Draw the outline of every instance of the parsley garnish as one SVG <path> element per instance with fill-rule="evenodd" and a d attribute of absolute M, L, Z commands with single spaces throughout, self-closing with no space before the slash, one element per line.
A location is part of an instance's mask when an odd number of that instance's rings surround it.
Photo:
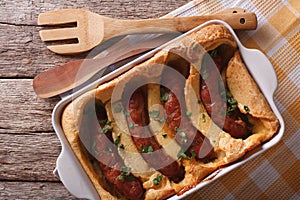
<path fill-rule="evenodd" d="M 129 128 L 132 129 L 134 128 L 134 123 L 133 122 L 129 122 Z"/>
<path fill-rule="evenodd" d="M 150 111 L 149 114 L 150 117 L 154 119 L 153 120 L 157 121 L 161 123 L 165 122 L 166 120 L 164 117 L 160 118 L 159 119 L 160 113 L 160 111 L 154 110 L 152 111 Z"/>
<path fill-rule="evenodd" d="M 226 97 L 228 107 L 227 112 L 228 115 L 232 114 L 235 109 L 236 109 L 238 104 L 236 100 L 228 90 L 226 93 L 226 95 L 227 99 Z"/>
<path fill-rule="evenodd" d="M 186 159 L 190 159 L 190 157 L 186 155 L 183 149 L 184 148 L 181 148 L 177 155 L 178 160 L 179 159 L 183 158 Z"/>
<path fill-rule="evenodd" d="M 191 153 L 191 158 L 195 158 L 196 157 L 196 153 L 193 149 L 189 152 Z"/>
<path fill-rule="evenodd" d="M 203 112 L 202 114 L 202 121 L 203 123 L 206 122 L 206 116 Z"/>
<path fill-rule="evenodd" d="M 119 151 L 123 151 L 125 147 L 124 148 L 124 144 L 122 144 L 118 147 Z"/>
<path fill-rule="evenodd" d="M 160 121 L 158 122 L 163 123 L 167 120 L 164 118 L 160 118 L 162 119 L 158 119 L 155 121 Z"/>
<path fill-rule="evenodd" d="M 114 142 L 115 145 L 118 145 L 120 141 L 120 135 L 118 135 Z"/>
<path fill-rule="evenodd" d="M 101 128 L 100 133 L 105 134 L 105 133 L 113 131 L 113 129 L 111 125 L 111 122 L 107 120 L 103 128 Z"/>
<path fill-rule="evenodd" d="M 192 114 L 192 112 L 188 111 L 186 111 L 186 114 L 189 118 Z"/>
<path fill-rule="evenodd" d="M 161 98 L 160 99 L 162 103 L 164 103 L 168 100 L 169 96 L 168 98 L 169 95 L 164 88 L 161 88 L 160 90 L 161 94 Z"/>
<path fill-rule="evenodd" d="M 245 105 L 244 108 L 244 109 L 247 113 L 251 111 L 250 110 L 249 107 Z"/>
<path fill-rule="evenodd" d="M 122 181 L 127 177 L 129 176 L 131 172 L 131 168 L 124 166 L 122 166 L 121 169 L 121 173 L 117 178 L 118 181 Z"/>
<path fill-rule="evenodd" d="M 149 112 L 149 115 L 151 118 L 155 118 L 159 117 L 160 113 L 160 111 L 154 110 Z"/>
<path fill-rule="evenodd" d="M 98 120 L 99 124 L 101 125 L 105 125 L 107 123 L 107 119 L 103 119 L 105 120 Z"/>
<path fill-rule="evenodd" d="M 141 148 L 141 152 L 144 153 L 152 154 L 153 152 L 153 147 L 151 146 L 142 146 Z"/>
<path fill-rule="evenodd" d="M 210 56 L 213 58 L 216 58 L 218 53 L 217 50 L 218 49 L 215 49 L 210 52 Z"/>
<path fill-rule="evenodd" d="M 122 111 L 122 107 L 119 105 L 117 105 L 114 109 L 115 114 L 116 113 L 120 113 Z"/>
<path fill-rule="evenodd" d="M 181 136 L 182 142 L 186 143 L 187 141 L 187 137 L 185 133 L 186 132 L 184 132 L 177 127 L 175 127 L 175 131 Z"/>
<path fill-rule="evenodd" d="M 153 179 L 153 183 L 155 186 L 159 185 L 159 184 L 163 177 L 162 175 L 158 175 L 157 177 Z"/>
<path fill-rule="evenodd" d="M 201 74 L 201 75 L 204 80 L 206 80 L 209 76 L 209 72 L 206 71 Z"/>
<path fill-rule="evenodd" d="M 130 115 L 129 111 L 124 111 L 125 116 L 127 117 L 131 116 Z"/>

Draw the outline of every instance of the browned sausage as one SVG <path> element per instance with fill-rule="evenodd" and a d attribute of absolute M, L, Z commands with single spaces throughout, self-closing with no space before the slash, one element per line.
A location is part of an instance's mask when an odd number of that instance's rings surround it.
<path fill-rule="evenodd" d="M 166 71 L 163 75 L 163 84 L 167 83 L 170 88 L 163 88 L 168 94 L 167 100 L 163 103 L 166 113 L 167 117 L 166 121 L 173 135 L 178 143 L 188 152 L 193 152 L 195 158 L 199 160 L 213 156 L 213 148 L 208 139 L 205 139 L 205 136 L 195 128 L 187 117 L 185 113 L 182 114 L 181 112 L 187 112 L 185 107 L 183 90 L 184 90 L 185 79 L 178 78 L 174 77 L 173 71 Z"/>
<path fill-rule="evenodd" d="M 150 131 L 148 127 L 146 127 L 149 121 L 148 114 L 145 108 L 145 100 L 140 90 L 136 90 L 131 97 L 129 103 L 128 110 L 130 114 L 127 118 L 128 123 L 130 132 L 133 139 L 133 141 L 137 148 L 140 153 L 144 153 L 142 155 L 146 162 L 150 164 L 153 168 L 157 170 L 174 182 L 178 182 L 183 179 L 185 173 L 183 168 L 174 159 L 167 155 L 166 155 L 164 151 L 160 151 L 160 156 L 155 156 L 151 153 L 156 151 L 161 150 L 161 146 L 159 145 Z"/>
<path fill-rule="evenodd" d="M 203 66 L 204 66 L 201 71 L 200 92 L 201 99 L 208 113 L 212 118 L 212 119 L 218 126 L 223 128 L 223 130 L 229 133 L 232 137 L 237 138 L 244 138 L 248 134 L 249 130 L 246 123 L 241 118 L 242 114 L 240 113 L 239 109 L 235 109 L 231 114 L 227 114 L 228 107 L 222 98 L 221 93 L 219 85 L 222 81 L 220 74 L 222 67 L 222 59 L 220 55 L 213 58 L 214 62 L 208 60 L 204 61 Z M 217 69 L 214 66 L 216 63 Z"/>
<path fill-rule="evenodd" d="M 124 170 L 126 168 L 122 159 L 119 155 L 117 149 L 115 144 L 114 146 L 111 130 L 104 131 L 95 135 L 95 147 L 94 151 L 95 151 L 96 158 L 106 180 L 121 194 L 128 199 L 132 200 L 137 199 L 139 200 L 144 199 L 144 190 L 141 181 L 135 177 L 128 170 Z M 104 130 L 105 122 L 107 118 L 106 113 L 103 107 L 96 106 L 96 111 L 97 117 L 100 122 L 100 128 L 98 123 L 96 127 L 101 130 Z M 122 167 L 123 167 L 123 171 L 122 172 Z"/>

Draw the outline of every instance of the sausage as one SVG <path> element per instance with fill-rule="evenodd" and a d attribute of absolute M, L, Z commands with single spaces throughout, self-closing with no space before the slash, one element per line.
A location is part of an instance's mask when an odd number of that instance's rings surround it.
<path fill-rule="evenodd" d="M 128 199 L 132 200 L 137 199 L 139 200 L 144 199 L 144 190 L 141 181 L 132 175 L 125 166 L 124 162 L 119 155 L 116 147 L 113 142 L 112 134 L 110 130 L 109 130 L 104 133 L 95 134 L 95 150 L 94 148 L 96 159 L 98 160 L 98 164 L 104 176 L 109 183 L 122 195 Z M 106 113 L 103 107 L 96 106 L 96 113 L 98 121 L 100 121 L 100 128 L 98 122 L 96 127 L 103 131 L 105 124 L 101 123 L 107 119 Z M 122 167 L 128 170 L 122 171 Z M 124 173 L 127 175 L 122 175 Z"/>
<path fill-rule="evenodd" d="M 165 152 L 161 151 L 159 156 L 155 156 L 151 153 L 157 151 L 161 149 L 161 147 L 152 134 L 148 127 L 145 126 L 149 123 L 148 113 L 145 108 L 145 101 L 142 93 L 140 89 L 137 89 L 130 98 L 128 107 L 128 111 L 130 114 L 127 118 L 127 124 L 128 122 L 130 132 L 134 143 L 138 150 L 146 161 L 148 163 L 155 169 L 157 170 L 174 182 L 178 182 L 184 178 L 184 172 L 185 174 L 184 168 L 177 163 L 176 160 L 165 154 Z M 146 152 L 145 147 L 147 147 Z"/>
<path fill-rule="evenodd" d="M 222 62 L 222 58 L 219 54 L 213 58 L 214 63 L 207 61 L 202 65 L 205 66 L 201 70 L 200 92 L 200 96 L 205 108 L 212 119 L 218 126 L 223 128 L 223 130 L 229 133 L 232 137 L 237 138 L 244 138 L 248 134 L 249 130 L 246 122 L 242 118 L 242 114 L 239 109 L 235 109 L 231 114 L 226 114 L 228 107 L 222 98 L 221 92 L 219 89 L 219 85 L 222 81 L 221 79 L 220 72 L 223 66 Z M 213 66 L 216 65 L 217 69 Z M 224 111 L 223 113 L 220 111 Z"/>
<path fill-rule="evenodd" d="M 186 110 L 183 101 L 184 97 L 183 90 L 184 86 L 184 82 L 177 79 L 169 74 L 165 73 L 163 79 L 169 83 L 167 84 L 173 88 L 164 89 L 168 94 L 167 100 L 163 103 L 166 113 L 167 117 L 166 121 L 175 139 L 185 150 L 188 149 L 187 153 L 188 152 L 194 154 L 196 159 L 199 160 L 210 158 L 212 158 L 213 154 L 213 148 L 208 139 L 205 139 L 205 136 L 193 126 L 185 114 L 182 116 L 181 109 L 182 105 L 182 110 Z M 180 132 L 185 135 L 179 134 L 177 129 L 180 127 Z"/>

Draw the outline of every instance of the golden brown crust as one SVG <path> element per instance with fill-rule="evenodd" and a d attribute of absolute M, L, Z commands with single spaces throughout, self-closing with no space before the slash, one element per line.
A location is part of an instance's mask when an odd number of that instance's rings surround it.
<path fill-rule="evenodd" d="M 235 98 L 239 102 L 238 106 L 242 113 L 247 113 L 244 108 L 246 106 L 250 109 L 249 113 L 254 117 L 261 119 L 267 127 L 273 131 L 277 130 L 279 123 L 275 115 L 270 108 L 266 100 L 245 66 L 238 51 L 236 51 L 234 56 L 230 61 L 226 73 L 226 77 L 228 86 L 231 92 Z"/>
<path fill-rule="evenodd" d="M 255 125 L 253 134 L 245 140 L 241 139 L 235 139 L 214 124 L 210 118 L 200 100 L 199 92 L 199 85 L 200 76 L 198 72 L 200 70 L 202 57 L 205 52 L 214 49 L 220 45 L 225 44 L 236 51 L 237 47 L 233 37 L 227 29 L 221 25 L 214 24 L 205 27 L 160 51 L 148 60 L 136 66 L 130 70 L 116 78 L 81 96 L 69 104 L 64 111 L 62 118 L 62 124 L 65 135 L 78 159 L 98 192 L 101 199 L 118 199 L 120 197 L 110 191 L 98 168 L 89 161 L 90 157 L 85 149 L 81 144 L 79 137 L 79 132 L 82 126 L 84 113 L 84 109 L 90 100 L 97 99 L 101 101 L 106 107 L 108 117 L 114 129 L 113 134 L 114 139 L 121 133 L 120 143 L 124 144 L 126 149 L 138 156 L 127 155 L 123 152 L 119 152 L 125 163 L 133 169 L 133 174 L 138 177 L 143 182 L 143 186 L 146 190 L 145 199 L 164 199 L 187 188 L 194 186 L 198 183 L 206 176 L 221 166 L 232 162 L 240 158 L 251 149 L 263 142 L 271 138 L 278 129 L 278 120 L 268 105 L 267 102 L 244 65 L 238 53 L 236 53 L 229 63 L 226 73 L 226 78 L 230 89 L 234 97 L 238 100 L 240 110 L 246 105 L 250 108 L 250 121 Z M 192 115 L 191 120 L 193 125 L 204 135 L 210 140 L 216 154 L 216 159 L 208 162 L 200 162 L 193 159 L 188 160 L 182 159 L 179 161 L 185 168 L 186 173 L 184 179 L 178 183 L 171 182 L 164 175 L 159 185 L 154 185 L 153 181 L 160 173 L 150 168 L 138 153 L 128 132 L 127 127 L 116 123 L 116 121 L 126 120 L 114 112 L 113 106 L 121 102 L 122 94 L 127 82 L 140 76 L 145 77 L 154 81 L 159 81 L 163 68 L 157 66 L 165 64 L 167 58 L 170 53 L 174 53 L 178 54 L 185 59 L 191 62 L 190 74 L 186 82 L 185 89 L 186 105 L 188 110 L 197 110 L 198 115 Z M 150 127 L 159 143 L 166 148 L 166 152 L 173 157 L 176 157 L 180 147 L 172 138 L 165 138 L 161 136 L 170 131 L 166 125 L 162 126 L 154 120 L 150 120 Z M 160 104 L 160 98 L 159 85 L 152 84 L 148 84 L 146 88 L 148 92 L 148 110 L 151 111 L 156 106 Z M 138 165 L 133 164 L 130 162 L 136 162 Z"/>

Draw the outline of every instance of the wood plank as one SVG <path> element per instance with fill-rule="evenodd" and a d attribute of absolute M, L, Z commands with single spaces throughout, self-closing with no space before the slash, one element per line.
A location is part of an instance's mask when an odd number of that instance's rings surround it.
<path fill-rule="evenodd" d="M 33 134 L 0 134 L 0 180 L 8 181 L 58 181 L 58 179 L 53 175 L 53 171 L 55 167 L 56 160 L 61 150 L 61 146 L 59 141 L 55 133 L 37 133 Z"/>
<path fill-rule="evenodd" d="M 41 28 L 37 25 L 37 18 L 39 13 L 56 9 L 67 8 L 87 8 L 94 12 L 111 17 L 122 19 L 132 19 L 157 17 L 162 16 L 188 2 L 190 0 L 169 1 L 168 3 L 158 0 L 151 1 L 147 0 L 136 1 L 128 0 L 121 0 L 113 1 L 109 0 L 97 1 L 87 1 L 83 0 L 62 2 L 57 0 L 53 1 L 47 0 L 38 1 L 32 0 L 27 1 L 0 1 L 1 8 L 0 13 L 0 54 L 1 58 L 0 67 L 0 77 L 33 77 L 42 72 L 55 66 L 58 66 L 73 59 L 88 57 L 88 53 L 75 56 L 65 56 L 57 55 L 47 50 L 46 45 L 40 39 L 38 32 Z M 108 45 L 104 45 L 100 50 Z"/>
<path fill-rule="evenodd" d="M 58 182 L 0 182 L 0 199 L 44 199 L 42 200 L 47 199 L 51 200 L 56 199 L 77 199 L 71 195 L 64 187 L 62 183 Z"/>
<path fill-rule="evenodd" d="M 99 1 L 95 0 L 88 1 L 82 0 L 70 1 L 48 0 L 42 0 L 38 1 L 34 0 L 30 0 L 22 1 L 1 1 L 0 4 L 1 8 L 0 13 L 0 22 L 4 23 L 19 24 L 24 24 L 35 25 L 38 14 L 42 12 L 58 9 L 69 8 L 83 8 L 88 9 L 94 12 L 111 17 L 118 18 L 128 19 L 139 18 L 151 18 L 162 16 L 183 5 L 191 1 L 189 0 L 166 1 L 156 0 L 151 1 L 147 0 L 103 0 Z M 9 15 L 6 13 L 10 13 Z"/>
<path fill-rule="evenodd" d="M 51 113 L 54 107 L 59 100 L 59 98 L 41 99 L 35 95 L 32 86 L 32 79 L 0 79 L 1 96 L 0 101 L 1 108 L 0 121 L 0 133 L 21 133 L 42 132 L 46 132 L 53 131 L 51 120 Z"/>

